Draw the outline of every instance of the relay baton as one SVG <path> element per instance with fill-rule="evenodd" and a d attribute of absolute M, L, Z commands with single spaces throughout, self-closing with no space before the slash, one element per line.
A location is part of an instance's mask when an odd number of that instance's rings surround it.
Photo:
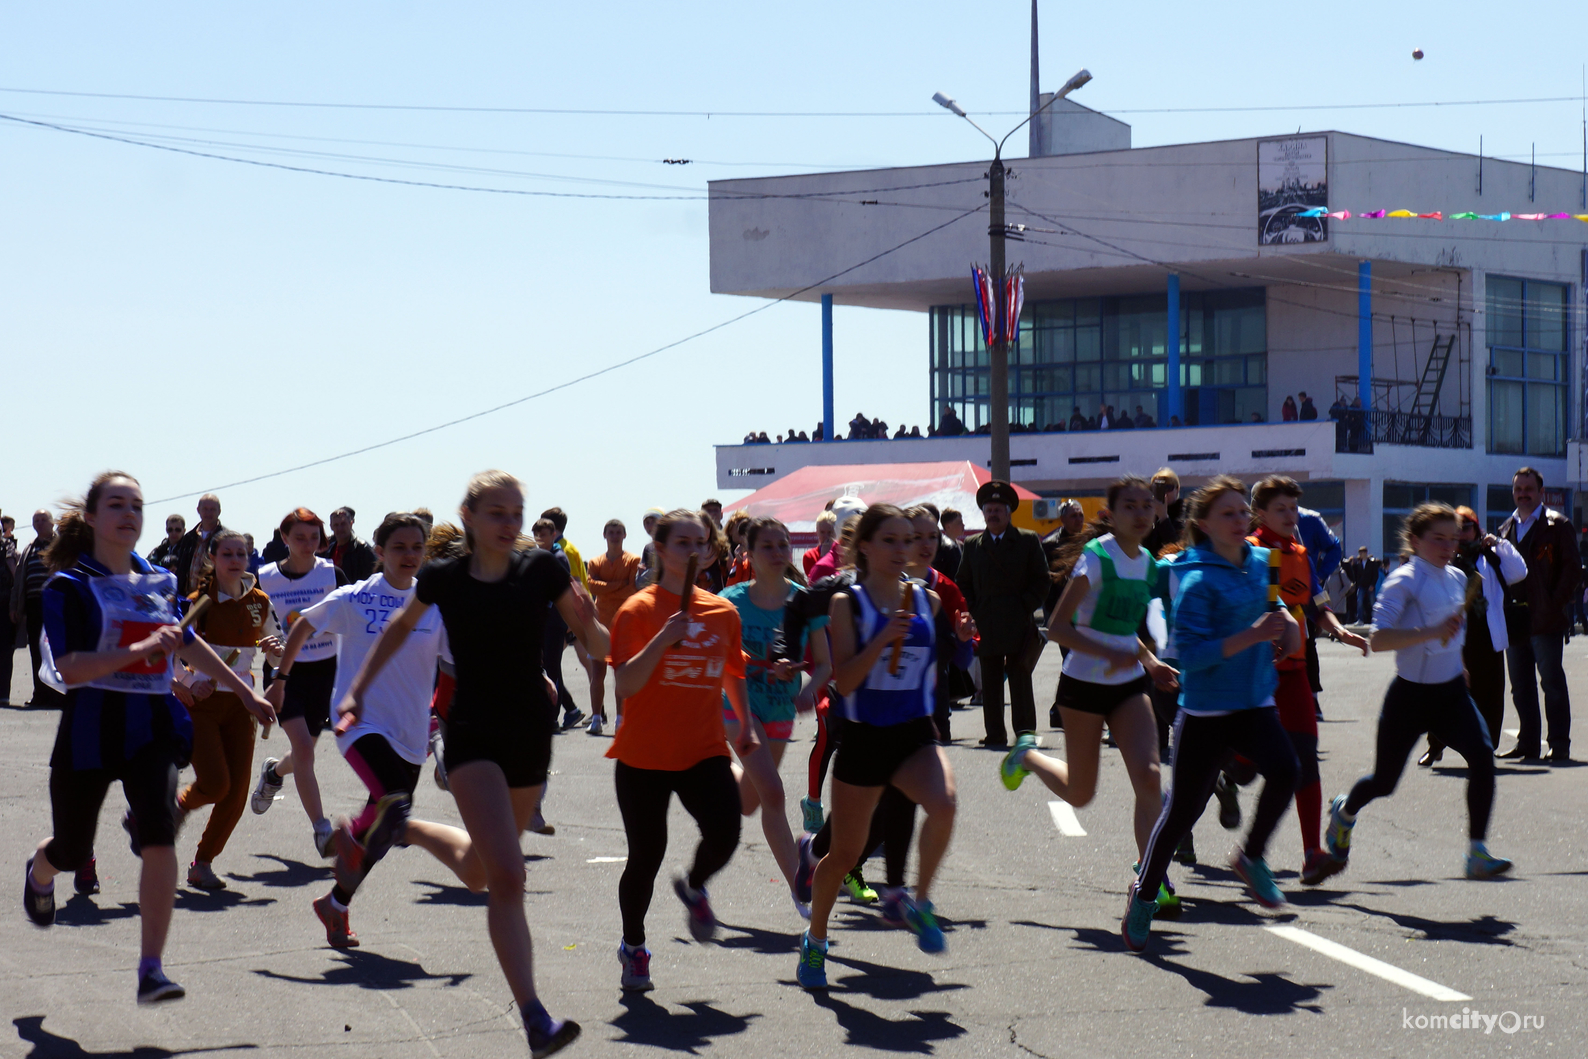
<path fill-rule="evenodd" d="M 688 613 L 698 571 L 698 555 L 692 554 L 689 559 L 686 570 L 684 584 L 681 588 L 679 613 L 684 614 Z"/>
<path fill-rule="evenodd" d="M 901 659 L 903 640 L 894 641 L 889 662 L 888 670 L 890 675 L 897 675 Z M 914 583 L 904 582 L 904 594 L 901 610 L 914 613 Z"/>
<path fill-rule="evenodd" d="M 184 631 L 188 630 L 193 624 L 208 608 L 212 601 L 210 595 L 199 596 L 179 624 L 178 628 Z M 156 651 L 147 656 L 147 662 L 153 663 L 164 657 L 164 652 Z"/>

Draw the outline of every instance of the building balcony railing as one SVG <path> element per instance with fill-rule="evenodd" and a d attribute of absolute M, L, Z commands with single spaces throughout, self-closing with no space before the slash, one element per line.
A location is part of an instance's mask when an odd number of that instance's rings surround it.
<path fill-rule="evenodd" d="M 1455 449 L 1472 447 L 1472 422 L 1470 417 L 1463 417 L 1376 410 L 1366 411 L 1355 409 L 1346 411 L 1336 422 L 1336 453 L 1373 454 L 1375 442 L 1427 448 Z"/>

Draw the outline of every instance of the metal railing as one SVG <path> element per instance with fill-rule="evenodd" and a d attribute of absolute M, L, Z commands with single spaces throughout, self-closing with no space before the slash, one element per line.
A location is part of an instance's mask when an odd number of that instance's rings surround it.
<path fill-rule="evenodd" d="M 1429 448 L 1472 448 L 1472 422 L 1470 417 L 1419 414 L 1406 412 L 1352 409 L 1346 411 L 1336 422 L 1336 453 L 1373 454 L 1375 442 Z"/>

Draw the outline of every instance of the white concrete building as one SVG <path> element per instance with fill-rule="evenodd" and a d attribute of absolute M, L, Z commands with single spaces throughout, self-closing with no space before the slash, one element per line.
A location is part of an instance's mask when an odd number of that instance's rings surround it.
<path fill-rule="evenodd" d="M 1010 420 L 1033 432 L 1012 435 L 1013 477 L 1044 496 L 1085 495 L 1125 472 L 1149 474 L 1166 462 L 1191 482 L 1225 471 L 1250 479 L 1281 471 L 1304 481 L 1308 503 L 1342 521 L 1347 547 L 1386 551 L 1398 518 L 1423 498 L 1467 503 L 1492 524 L 1510 510 L 1509 485 L 1514 468 L 1528 463 L 1543 472 L 1554 505 L 1576 514 L 1572 490 L 1582 488 L 1584 304 L 1588 224 L 1573 218 L 1534 221 L 1452 220 L 1459 211 L 1586 215 L 1584 175 L 1331 131 L 1293 136 L 1076 152 L 1061 142 L 1048 156 L 1012 160 L 1008 192 L 1009 262 L 1025 269 L 1025 307 L 1010 357 Z M 969 271 L 988 257 L 985 162 L 712 182 L 710 211 L 712 291 L 920 312 L 926 327 L 921 418 L 939 426 L 948 407 L 972 430 L 987 423 L 988 368 Z M 804 464 L 989 458 L 985 435 L 908 440 L 718 447 L 719 486 L 753 488 Z M 1158 424 L 1152 430 L 1070 430 L 1076 407 L 1084 418 L 1109 405 L 1134 416 L 1138 405 Z M 1281 422 L 1285 399 L 1311 394 L 1318 421 Z M 1328 418 L 1335 397 L 1360 398 L 1366 413 L 1338 425 Z M 1448 219 L 1363 219 L 1355 214 L 1402 208 Z M 1349 220 L 1297 216 L 1315 206 L 1354 214 Z M 1111 132 L 1082 113 L 1089 137 Z M 865 353 L 838 346 L 836 363 Z M 1043 134 L 1062 141 L 1062 121 Z"/>

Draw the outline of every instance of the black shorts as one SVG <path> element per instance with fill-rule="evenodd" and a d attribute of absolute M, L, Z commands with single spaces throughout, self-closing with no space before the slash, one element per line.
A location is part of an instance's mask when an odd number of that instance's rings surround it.
<path fill-rule="evenodd" d="M 1126 701 L 1138 695 L 1150 695 L 1152 685 L 1150 680 L 1145 674 L 1124 684 L 1103 684 L 1080 680 L 1061 672 L 1056 698 L 1056 703 L 1059 707 L 1106 717 Z"/>
<path fill-rule="evenodd" d="M 494 709 L 488 712 L 471 710 L 465 704 L 454 702 L 449 714 L 444 746 L 445 767 L 450 772 L 472 761 L 491 761 L 500 766 L 510 789 L 537 786 L 545 783 L 549 770 L 553 735 L 556 729 L 555 708 L 540 702 L 509 711 Z"/>
<path fill-rule="evenodd" d="M 140 846 L 151 848 L 174 845 L 177 829 L 177 791 L 182 749 L 177 745 L 157 740 L 143 747 L 128 760 L 110 768 L 91 769 L 51 768 L 49 782 L 54 834 L 44 852 L 49 864 L 62 871 L 75 871 L 93 856 L 100 808 L 112 782 L 120 781 L 137 829 Z"/>
<path fill-rule="evenodd" d="M 832 769 L 833 779 L 855 786 L 868 787 L 885 787 L 901 766 L 920 749 L 937 743 L 936 725 L 931 717 L 921 717 L 897 725 L 875 726 L 846 719 L 841 723 L 839 743 Z"/>
<path fill-rule="evenodd" d="M 278 720 L 284 721 L 294 718 L 303 718 L 311 735 L 317 738 L 330 724 L 331 697 L 333 693 L 337 664 L 336 656 L 324 659 L 298 662 L 292 666 L 287 678 L 281 709 L 278 713 Z"/>
<path fill-rule="evenodd" d="M 383 735 L 373 732 L 362 736 L 346 749 L 344 757 L 369 790 L 369 800 L 372 804 L 388 794 L 403 793 L 413 797 L 423 770 L 421 766 L 410 762 L 397 753 Z"/>

